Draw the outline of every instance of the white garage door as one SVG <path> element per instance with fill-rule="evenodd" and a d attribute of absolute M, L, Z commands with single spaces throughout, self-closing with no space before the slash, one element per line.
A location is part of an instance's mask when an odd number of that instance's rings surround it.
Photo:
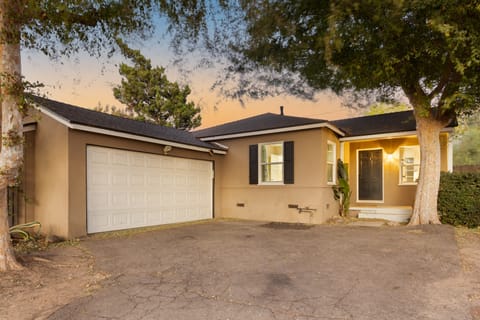
<path fill-rule="evenodd" d="M 213 175 L 212 162 L 149 154 L 102 147 L 87 146 L 87 232 L 91 233 L 156 225 L 199 220 L 212 218 L 213 208 L 212 209 Z"/>

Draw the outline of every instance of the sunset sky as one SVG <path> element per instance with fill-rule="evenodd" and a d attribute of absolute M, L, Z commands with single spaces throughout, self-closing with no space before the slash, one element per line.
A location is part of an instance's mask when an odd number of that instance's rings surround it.
<path fill-rule="evenodd" d="M 279 106 L 283 105 L 287 115 L 321 118 L 329 120 L 349 117 L 354 111 L 341 106 L 341 100 L 332 94 L 320 93 L 315 101 L 307 101 L 289 96 L 282 96 L 260 100 L 247 100 L 244 106 L 238 101 L 225 99 L 218 95 L 218 91 L 212 91 L 210 88 L 215 80 L 215 70 L 199 69 L 192 73 L 184 74 L 173 63 L 174 55 L 167 45 L 168 41 L 161 37 L 157 37 L 145 42 L 128 43 L 134 48 L 141 50 L 142 54 L 151 59 L 153 65 L 160 65 L 166 67 L 168 77 L 170 81 L 178 81 L 183 84 L 188 84 L 192 91 L 189 99 L 199 105 L 202 110 L 202 128 L 267 112 L 279 112 Z M 126 60 L 120 55 L 115 55 L 110 59 L 103 57 L 99 59 L 91 57 L 84 53 L 57 61 L 51 60 L 39 52 L 24 50 L 22 54 L 22 60 L 23 74 L 28 81 L 41 81 L 45 86 L 42 91 L 50 98 L 56 100 L 84 107 L 93 108 L 100 104 L 104 106 L 109 105 L 122 106 L 113 96 L 112 87 L 120 83 L 121 78 L 118 72 L 118 64 Z"/>

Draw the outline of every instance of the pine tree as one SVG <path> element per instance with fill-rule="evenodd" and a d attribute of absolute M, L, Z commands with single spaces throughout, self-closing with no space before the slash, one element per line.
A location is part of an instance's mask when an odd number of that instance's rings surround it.
<path fill-rule="evenodd" d="M 176 82 L 171 82 L 168 80 L 163 67 L 152 67 L 151 60 L 143 56 L 139 50 L 130 49 L 124 42 L 120 41 L 118 43 L 124 55 L 133 62 L 133 66 L 123 63 L 119 66 L 119 72 L 123 78 L 120 85 L 114 88 L 113 91 L 115 98 L 127 106 L 128 110 L 134 113 L 138 120 L 153 122 L 162 125 L 185 130 L 191 129 L 199 126 L 201 122 L 200 109 L 192 102 L 187 102 L 187 97 L 191 92 L 188 86 L 181 86 Z"/>

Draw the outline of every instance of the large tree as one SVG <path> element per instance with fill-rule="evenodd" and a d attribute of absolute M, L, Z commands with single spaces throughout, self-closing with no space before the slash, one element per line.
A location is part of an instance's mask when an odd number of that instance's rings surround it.
<path fill-rule="evenodd" d="M 119 41 L 119 46 L 124 56 L 133 62 L 133 66 L 125 63 L 120 64 L 119 71 L 122 77 L 121 84 L 115 87 L 113 91 L 115 98 L 127 106 L 129 112 L 134 114 L 134 118 L 143 121 L 150 121 L 162 125 L 176 128 L 184 130 L 193 129 L 201 124 L 200 108 L 196 106 L 193 102 L 188 102 L 187 97 L 191 92 L 189 86 L 181 86 L 176 82 L 169 81 L 165 73 L 165 69 L 159 66 L 153 67 L 150 60 L 143 56 L 140 51 L 129 48 L 124 42 Z"/>
<path fill-rule="evenodd" d="M 437 198 L 440 174 L 440 131 L 459 114 L 477 112 L 480 102 L 480 2 L 476 0 L 336 0 L 328 1 L 292 0 L 232 1 L 219 0 L 217 5 L 205 5 L 213 1 L 189 1 L 197 4 L 190 11 L 172 10 L 171 14 L 183 17 L 172 21 L 178 26 L 194 26 L 186 32 L 177 33 L 178 43 L 193 38 L 230 62 L 227 71 L 243 74 L 239 93 L 252 92 L 253 96 L 258 95 L 259 81 L 267 84 L 266 89 L 282 86 L 294 94 L 307 92 L 303 88 L 307 86 L 315 90 L 331 89 L 340 94 L 359 98 L 375 96 L 382 101 L 395 101 L 400 95 L 407 98 L 414 110 L 421 153 L 421 168 L 411 225 L 440 223 L 437 212 Z M 212 18 L 216 23 L 209 22 Z"/>
<path fill-rule="evenodd" d="M 0 0 L 0 81 L 1 129 L 0 176 L 0 271 L 21 268 L 15 259 L 10 242 L 7 214 L 7 187 L 17 184 L 23 160 L 23 134 L 22 115 L 27 104 L 23 95 L 24 87 L 21 75 L 21 48 L 37 49 L 53 58 L 71 54 L 83 49 L 95 55 L 114 48 L 116 37 L 134 35 L 143 36 L 147 34 L 150 28 L 150 14 L 153 8 L 149 1 L 135 0 L 74 0 L 70 1 L 56 0 Z"/>

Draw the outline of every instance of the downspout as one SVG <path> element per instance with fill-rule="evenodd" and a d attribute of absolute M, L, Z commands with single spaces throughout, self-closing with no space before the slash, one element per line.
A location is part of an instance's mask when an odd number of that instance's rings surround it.
<path fill-rule="evenodd" d="M 345 142 L 340 142 L 340 160 L 342 160 L 342 162 L 346 162 L 344 160 L 344 154 L 345 154 L 344 150 L 344 146 Z"/>

